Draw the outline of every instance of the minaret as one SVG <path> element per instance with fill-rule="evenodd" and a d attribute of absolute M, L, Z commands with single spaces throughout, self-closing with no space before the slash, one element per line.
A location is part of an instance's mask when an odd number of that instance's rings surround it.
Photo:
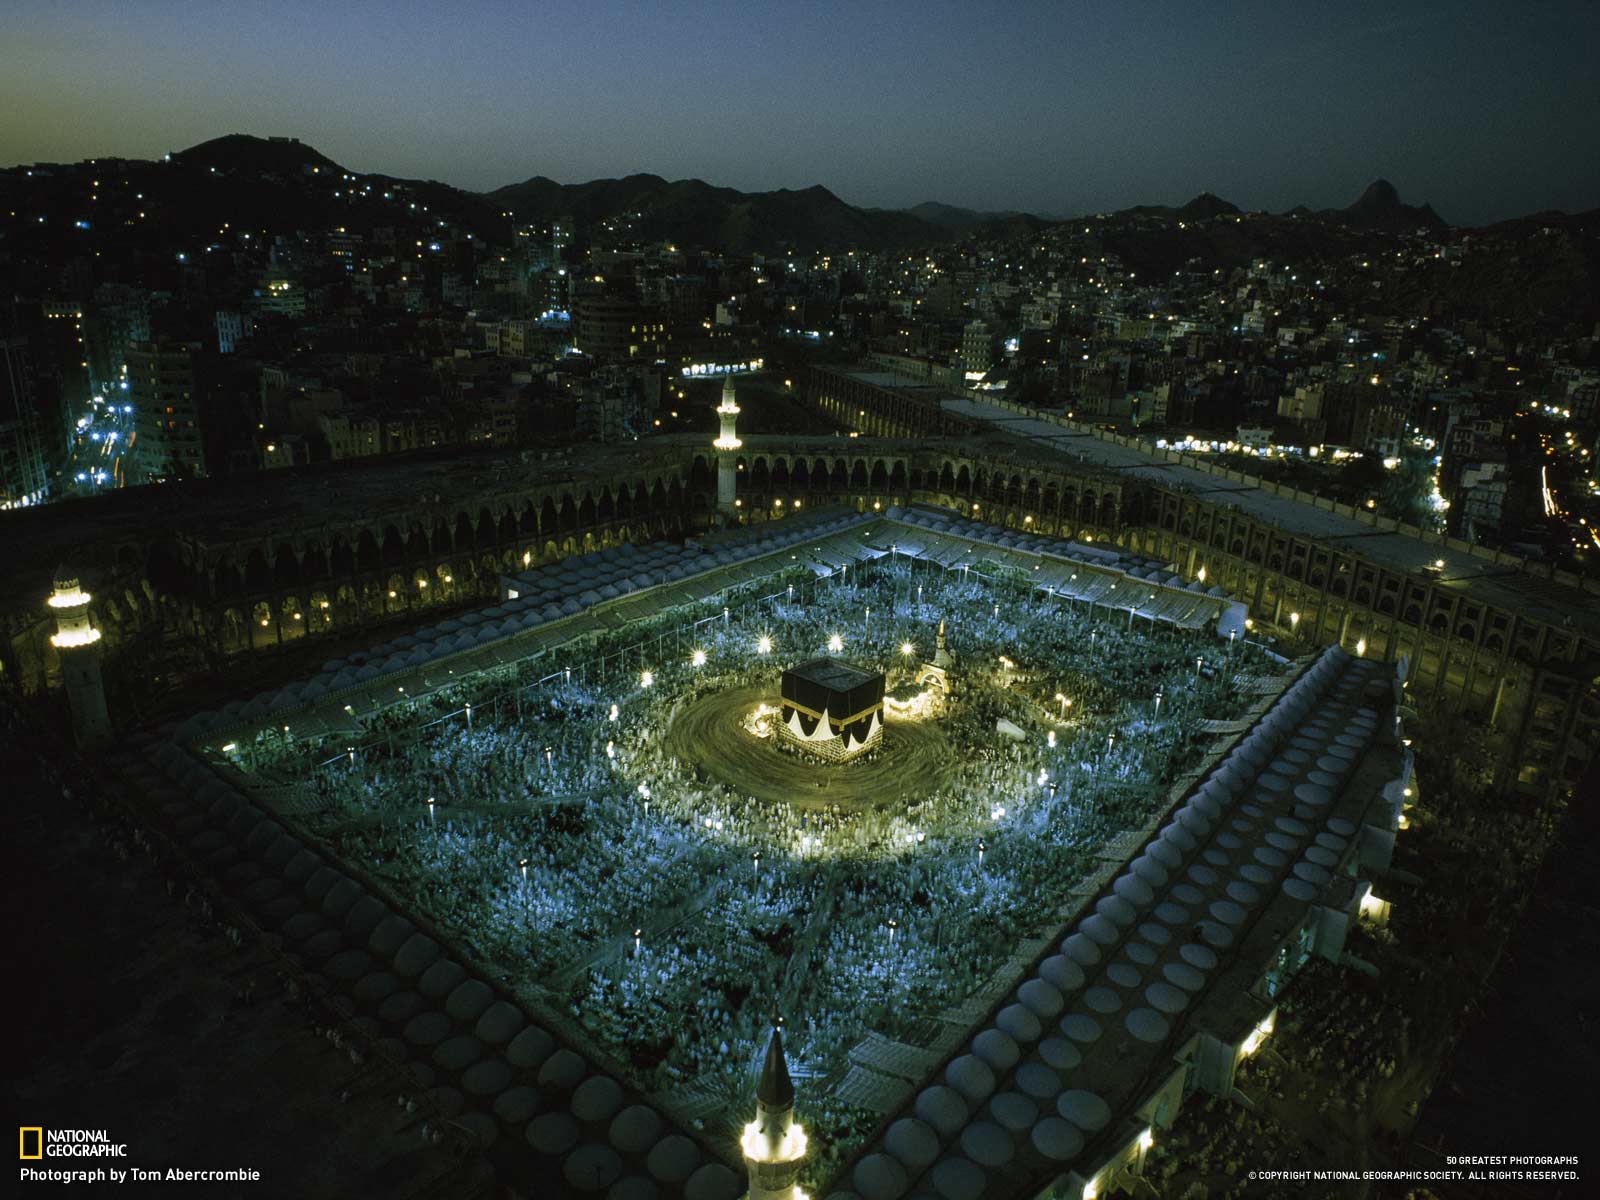
<path fill-rule="evenodd" d="M 757 1090 L 756 1119 L 745 1126 L 741 1142 L 749 1180 L 748 1200 L 800 1200 L 802 1194 L 796 1185 L 807 1147 L 807 1138 L 801 1126 L 793 1120 L 794 1093 L 782 1046 L 781 1031 L 775 1027 L 770 1038 Z"/>
<path fill-rule="evenodd" d="M 92 626 L 88 612 L 91 596 L 80 588 L 76 573 L 64 565 L 56 571 L 53 593 L 46 602 L 56 613 L 57 631 L 50 639 L 58 652 L 69 702 L 76 742 L 80 748 L 90 748 L 110 740 L 111 730 L 99 660 L 100 632 Z"/>
<path fill-rule="evenodd" d="M 736 451 L 743 445 L 736 432 L 736 420 L 740 410 L 736 402 L 732 375 L 725 380 L 721 403 L 717 409 L 720 419 L 720 433 L 713 443 L 718 452 L 717 509 L 730 523 L 737 521 L 736 484 Z"/>
<path fill-rule="evenodd" d="M 936 649 L 934 659 L 934 665 L 947 670 L 953 662 L 947 650 L 945 628 L 945 618 L 941 616 L 936 637 Z"/>

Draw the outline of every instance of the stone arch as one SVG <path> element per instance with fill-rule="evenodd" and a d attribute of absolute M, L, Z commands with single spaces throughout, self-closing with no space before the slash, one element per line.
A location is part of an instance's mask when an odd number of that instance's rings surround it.
<path fill-rule="evenodd" d="M 245 589 L 250 594 L 259 594 L 271 590 L 272 576 L 265 554 L 261 548 L 258 546 L 253 548 L 247 558 L 245 568 Z"/>
<path fill-rule="evenodd" d="M 294 548 L 286 542 L 280 542 L 275 549 L 273 559 L 273 581 L 279 588 L 295 586 L 300 580 L 300 564 Z"/>
<path fill-rule="evenodd" d="M 384 528 L 381 550 L 383 564 L 390 567 L 398 565 L 404 561 L 405 555 L 405 548 L 404 541 L 397 527 L 392 524 Z"/>
<path fill-rule="evenodd" d="M 240 572 L 230 557 L 224 557 L 218 562 L 213 570 L 213 592 L 219 598 L 227 598 L 241 595 L 245 589 Z"/>
<path fill-rule="evenodd" d="M 690 477 L 690 489 L 696 491 L 709 491 L 712 486 L 712 479 L 709 466 L 704 455 L 696 455 L 691 466 Z"/>
<path fill-rule="evenodd" d="M 319 539 L 311 539 L 304 544 L 300 552 L 301 580 L 307 582 L 324 580 L 329 577 L 329 554 Z"/>

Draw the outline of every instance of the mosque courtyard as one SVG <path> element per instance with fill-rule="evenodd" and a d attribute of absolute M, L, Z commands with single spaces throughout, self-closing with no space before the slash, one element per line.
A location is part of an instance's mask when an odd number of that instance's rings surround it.
<path fill-rule="evenodd" d="M 826 575 L 796 566 L 620 626 L 384 711 L 356 743 L 262 733 L 233 751 L 234 762 L 264 788 L 290 782 L 309 798 L 296 821 L 306 835 L 446 936 L 458 952 L 690 1125 L 721 1137 L 747 1110 L 768 1028 L 779 1015 L 819 1154 L 807 1174 L 822 1181 L 901 1098 L 919 1069 L 956 1045 L 1062 921 L 1075 891 L 1153 819 L 1204 754 L 1210 733 L 1249 706 L 1242 647 L 1045 592 L 1005 564 L 979 561 L 954 570 L 890 556 Z M 849 762 L 824 762 L 780 745 L 773 732 L 783 668 L 823 654 L 883 674 L 889 690 L 881 743 Z M 947 630 L 948 667 L 929 679 L 941 619 Z"/>

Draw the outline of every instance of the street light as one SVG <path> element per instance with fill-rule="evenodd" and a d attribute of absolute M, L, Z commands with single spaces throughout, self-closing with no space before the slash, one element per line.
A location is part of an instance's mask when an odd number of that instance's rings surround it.
<path fill-rule="evenodd" d="M 647 669 L 641 673 L 640 681 L 642 689 L 651 687 L 654 681 L 653 673 Z"/>
<path fill-rule="evenodd" d="M 697 649 L 693 652 L 692 659 L 692 665 L 697 668 L 705 665 L 707 659 L 706 652 L 702 649 Z"/>
<path fill-rule="evenodd" d="M 842 639 L 839 634 L 834 634 L 829 638 L 828 647 L 831 653 L 836 653 L 842 652 Z"/>
<path fill-rule="evenodd" d="M 757 646 L 758 653 L 764 655 L 771 651 L 772 645 L 770 637 L 763 635 L 758 639 Z"/>
<path fill-rule="evenodd" d="M 912 643 L 908 641 L 903 643 L 900 648 L 901 654 L 906 657 L 910 657 L 914 652 L 914 647 Z"/>
<path fill-rule="evenodd" d="M 1297 629 L 1298 623 L 1300 619 L 1300 613 L 1297 611 L 1291 611 L 1290 616 L 1291 632 L 1294 633 Z"/>

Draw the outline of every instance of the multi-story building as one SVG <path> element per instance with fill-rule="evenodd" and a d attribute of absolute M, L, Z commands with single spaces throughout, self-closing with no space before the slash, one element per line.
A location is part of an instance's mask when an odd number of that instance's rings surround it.
<path fill-rule="evenodd" d="M 963 369 L 969 381 L 980 379 L 988 371 L 991 364 L 991 338 L 988 324 L 981 320 L 974 320 L 966 325 L 963 332 L 961 356 Z"/>
<path fill-rule="evenodd" d="M 31 382 L 26 338 L 0 339 L 0 508 L 13 508 L 41 502 L 47 495 L 49 477 L 38 411 Z"/>
<path fill-rule="evenodd" d="M 171 478 L 196 478 L 206 475 L 195 376 L 195 360 L 202 348 L 198 342 L 131 342 L 127 352 L 129 396 L 134 408 L 134 467 L 129 476 L 129 483 L 142 483 Z"/>

